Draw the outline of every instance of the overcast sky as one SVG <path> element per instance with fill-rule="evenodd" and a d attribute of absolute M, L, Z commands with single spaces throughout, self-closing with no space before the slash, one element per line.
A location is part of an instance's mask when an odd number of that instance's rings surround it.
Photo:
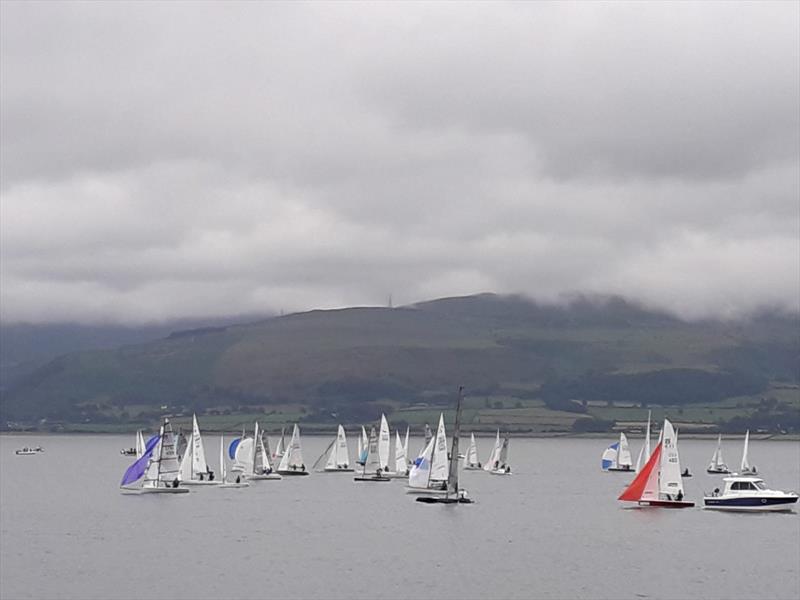
<path fill-rule="evenodd" d="M 766 306 L 799 310 L 800 278 L 800 2 L 454 3 L 16 3 L 0 3 L 1 192 L 0 217 L 0 320 L 19 321 L 139 322 L 386 303 L 391 294 L 396 305 L 444 296 L 486 292 L 516 292 L 551 302 L 566 293 L 618 294 L 689 317 L 740 316 Z"/>

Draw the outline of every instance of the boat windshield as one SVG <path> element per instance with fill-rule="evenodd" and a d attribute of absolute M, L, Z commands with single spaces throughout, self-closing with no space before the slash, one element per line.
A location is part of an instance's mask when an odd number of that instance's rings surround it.
<path fill-rule="evenodd" d="M 763 481 L 756 481 L 752 483 L 760 490 L 765 490 L 767 489 Z"/>

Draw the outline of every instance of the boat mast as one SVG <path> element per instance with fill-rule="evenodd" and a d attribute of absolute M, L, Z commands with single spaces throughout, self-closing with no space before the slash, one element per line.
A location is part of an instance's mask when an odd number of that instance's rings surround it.
<path fill-rule="evenodd" d="M 446 497 L 449 497 L 450 489 L 452 484 L 455 495 L 458 496 L 458 459 L 459 439 L 463 386 L 459 386 L 455 422 L 452 445 L 451 456 L 449 467 L 448 482 L 446 492 Z"/>

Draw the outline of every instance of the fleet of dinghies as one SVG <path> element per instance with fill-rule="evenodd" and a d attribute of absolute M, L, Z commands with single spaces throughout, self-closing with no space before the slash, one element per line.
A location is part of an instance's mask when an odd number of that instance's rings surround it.
<path fill-rule="evenodd" d="M 508 434 L 502 437 L 498 428 L 487 462 L 480 464 L 474 432 L 464 455 L 459 453 L 463 389 L 459 388 L 452 442 L 450 449 L 442 412 L 435 433 L 426 425 L 426 443 L 414 460 L 408 455 L 409 427 L 402 439 L 399 429 L 395 431 L 392 457 L 392 438 L 387 417 L 383 413 L 377 426 L 371 426 L 369 436 L 363 425 L 357 438 L 358 456 L 352 465 L 344 426 L 339 424 L 336 435 L 311 468 L 317 472 L 354 472 L 355 482 L 387 482 L 395 478 L 407 479 L 406 492 L 415 496 L 418 501 L 431 504 L 456 504 L 473 502 L 459 483 L 459 470 L 483 471 L 496 475 L 511 475 Z M 177 494 L 189 492 L 188 486 L 212 486 L 231 489 L 249 487 L 251 481 L 280 480 L 284 476 L 309 475 L 303 460 L 299 426 L 294 424 L 290 441 L 286 446 L 283 428 L 274 455 L 270 451 L 269 440 L 256 421 L 251 437 L 244 430 L 226 446 L 224 436 L 220 436 L 219 476 L 207 464 L 204 443 L 196 415 L 192 416 L 192 431 L 182 445 L 168 418 L 164 419 L 159 432 L 146 440 L 141 430 L 136 433 L 135 446 L 136 460 L 124 473 L 120 486 L 124 493 L 153 494 Z M 601 462 L 602 471 L 635 472 L 636 476 L 618 497 L 619 501 L 635 503 L 638 507 L 687 508 L 696 505 L 686 498 L 682 478 L 688 476 L 688 469 L 681 471 L 677 429 L 665 418 L 654 450 L 650 450 L 651 416 L 648 412 L 645 437 L 634 467 L 628 441 L 624 433 L 604 451 Z M 768 489 L 749 462 L 749 431 L 745 434 L 740 471 L 723 480 L 724 486 L 704 495 L 704 509 L 748 511 L 790 510 L 799 499 L 796 493 Z M 708 474 L 732 474 L 722 458 L 721 434 L 707 470 Z M 269 458 L 280 461 L 275 473 Z"/>

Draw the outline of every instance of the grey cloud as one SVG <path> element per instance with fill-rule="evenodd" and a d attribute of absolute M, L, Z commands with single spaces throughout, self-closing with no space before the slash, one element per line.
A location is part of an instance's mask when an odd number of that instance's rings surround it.
<path fill-rule="evenodd" d="M 800 283 L 800 149 L 797 3 L 708 4 L 582 3 L 437 4 L 263 3 L 3 3 L 0 36 L 0 173 L 0 318 L 7 320 L 150 320 L 383 303 L 391 293 L 397 303 L 478 291 L 519 292 L 556 302 L 568 290 L 622 294 L 692 317 L 745 314 L 767 304 L 798 310 Z"/>

